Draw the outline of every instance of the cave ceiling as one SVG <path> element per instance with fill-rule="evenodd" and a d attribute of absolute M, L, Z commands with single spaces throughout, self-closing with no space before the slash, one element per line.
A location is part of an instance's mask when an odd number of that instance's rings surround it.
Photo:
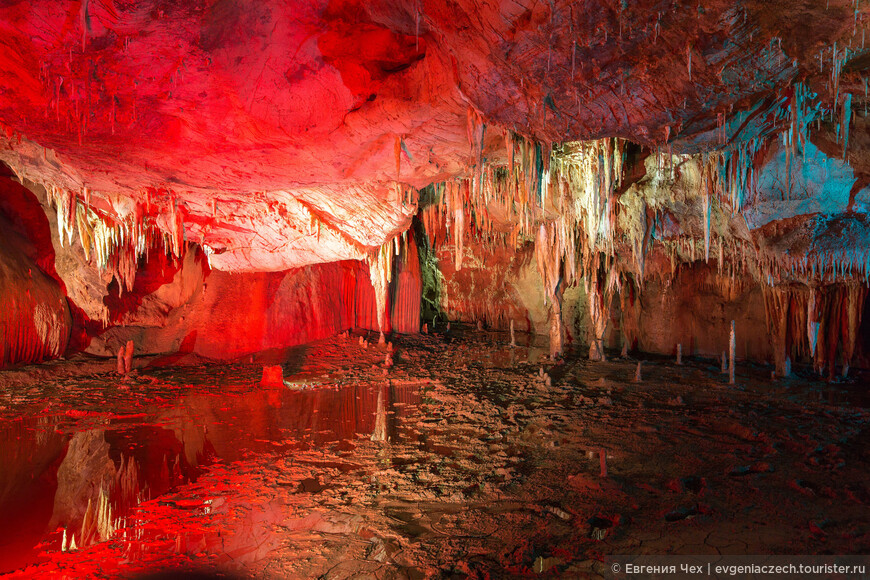
<path fill-rule="evenodd" d="M 41 189 L 58 211 L 61 237 L 85 226 L 89 236 L 133 239 L 157 235 L 176 253 L 185 242 L 202 245 L 215 268 L 231 271 L 274 271 L 313 263 L 365 258 L 409 227 L 424 187 L 457 179 L 484 179 L 485 168 L 510 167 L 530 150 L 559 153 L 563 143 L 618 139 L 616 150 L 637 167 L 614 192 L 658 210 L 685 233 L 703 231 L 680 210 L 694 207 L 690 199 L 661 201 L 650 172 L 691 159 L 702 169 L 674 180 L 704 183 L 704 163 L 718 154 L 723 196 L 732 202 L 718 230 L 768 248 L 784 244 L 782 232 L 766 236 L 770 224 L 792 219 L 797 229 L 825 229 L 829 219 L 849 219 L 858 241 L 864 239 L 870 139 L 864 119 L 870 51 L 863 49 L 868 8 L 863 1 L 561 1 L 436 0 L 205 2 L 84 0 L 80 2 L 36 0 L 4 3 L 0 10 L 0 156 L 23 182 Z M 787 180 L 797 158 L 803 185 L 794 196 L 778 195 Z M 737 187 L 756 190 L 752 205 L 733 190 Z M 532 221 L 548 219 L 544 202 Z M 119 233 L 100 233 L 100 220 Z M 748 181 L 724 182 L 748 171 Z"/>

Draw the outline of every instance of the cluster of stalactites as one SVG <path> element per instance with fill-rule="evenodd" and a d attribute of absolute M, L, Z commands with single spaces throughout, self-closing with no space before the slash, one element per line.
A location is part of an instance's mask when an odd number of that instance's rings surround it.
<path fill-rule="evenodd" d="M 553 197 L 553 204 L 558 212 L 559 220 L 565 220 L 565 225 L 585 232 L 585 246 L 613 254 L 616 231 L 616 212 L 615 191 L 621 185 L 624 161 L 624 141 L 607 138 L 588 142 L 569 143 L 562 146 L 554 156 L 551 181 L 559 194 Z"/>
<path fill-rule="evenodd" d="M 594 267 L 589 268 L 585 277 L 585 288 L 588 298 L 590 323 L 589 328 L 589 359 L 595 361 L 605 361 L 604 339 L 610 317 L 613 298 L 620 293 L 624 284 L 628 279 L 627 275 L 620 271 L 618 261 L 614 255 L 600 254 L 595 261 Z"/>
<path fill-rule="evenodd" d="M 624 160 L 624 142 L 618 139 L 603 139 L 589 142 L 564 144 L 553 151 L 542 186 L 541 204 L 545 221 L 540 225 L 535 244 L 536 262 L 552 307 L 558 311 L 561 292 L 565 287 L 573 285 L 579 278 L 585 278 L 587 286 L 593 278 L 598 278 L 602 261 L 606 263 L 608 281 L 604 285 L 605 294 L 614 280 L 619 284 L 620 274 L 615 257 L 617 242 L 616 214 L 617 208 L 615 196 L 622 179 Z M 608 311 L 612 294 L 601 295 L 600 313 Z M 598 292 L 598 285 L 586 289 L 591 292 L 590 297 Z"/>
<path fill-rule="evenodd" d="M 170 233 L 163 233 L 153 225 L 147 223 L 138 204 L 135 213 L 127 218 L 117 221 L 94 210 L 89 204 L 89 194 L 86 189 L 81 203 L 75 192 L 48 185 L 47 189 L 49 201 L 56 209 L 59 241 L 62 247 L 74 243 L 76 232 L 87 261 L 91 261 L 101 270 L 109 271 L 118 282 L 119 292 L 132 291 L 139 260 L 151 246 L 161 243 L 177 257 L 184 254 L 184 241 L 182 217 L 173 204 L 170 213 Z"/>
<path fill-rule="evenodd" d="M 801 281 L 812 284 L 833 284 L 852 280 L 870 284 L 870 249 L 857 247 L 838 251 L 812 252 L 802 256 L 795 256 L 785 253 L 771 253 L 760 256 L 758 262 L 763 281 L 770 286 L 793 281 Z"/>
<path fill-rule="evenodd" d="M 486 244 L 514 248 L 538 238 L 540 224 L 547 223 L 547 241 L 555 246 L 541 253 L 562 262 L 562 278 L 568 285 L 593 267 L 599 255 L 613 255 L 628 243 L 635 258 L 636 278 L 643 283 L 645 256 L 656 242 L 663 244 L 672 257 L 672 272 L 679 261 L 718 260 L 719 272 L 731 278 L 748 274 L 769 285 L 800 278 L 826 284 L 838 279 L 857 278 L 868 281 L 870 255 L 866 252 L 819 253 L 798 258 L 782 253 L 762 254 L 749 242 L 733 238 L 722 231 L 714 231 L 713 216 L 736 216 L 757 196 L 761 164 L 772 139 L 782 139 L 789 168 L 801 158 L 807 146 L 811 123 L 821 117 L 820 101 L 803 83 L 794 83 L 773 106 L 738 116 L 736 125 L 727 130 L 723 115 L 721 149 L 698 155 L 700 178 L 698 195 L 702 203 L 703 241 L 688 236 L 669 241 L 657 238 L 647 212 L 657 213 L 656 207 L 623 207 L 616 203 L 616 194 L 622 179 L 625 143 L 617 138 L 557 145 L 536 143 L 504 130 L 505 153 L 498 165 L 488 162 L 484 154 L 485 126 L 476 111 L 469 110 L 468 136 L 471 147 L 470 177 L 433 185 L 434 203 L 423 206 L 422 219 L 432 245 L 452 243 L 455 269 L 461 268 L 468 237 Z M 642 212 L 634 220 L 640 227 L 622 231 L 617 227 L 617 212 Z M 840 118 L 845 148 L 851 109 L 849 95 L 843 97 Z M 659 174 L 674 173 L 674 156 L 658 150 Z"/>
<path fill-rule="evenodd" d="M 470 115 L 469 136 L 474 161 L 470 177 L 433 185 L 427 190 L 428 204 L 423 204 L 421 219 L 431 244 L 443 247 L 450 241 L 454 252 L 454 268 L 461 269 L 468 235 L 487 246 L 498 245 L 514 249 L 529 241 L 534 241 L 536 262 L 550 311 L 551 354 L 558 354 L 562 346 L 561 296 L 565 288 L 584 277 L 591 293 L 598 306 L 594 336 L 603 336 L 609 316 L 610 304 L 627 274 L 621 271 L 617 260 L 616 193 L 621 184 L 625 157 L 625 142 L 619 139 L 604 139 L 582 143 L 567 143 L 554 148 L 548 144 L 535 143 L 505 131 L 506 163 L 502 165 L 487 164 L 481 153 L 484 130 L 477 122 L 478 118 Z M 606 268 L 601 285 L 597 282 L 602 268 Z"/>
<path fill-rule="evenodd" d="M 671 187 L 675 181 L 675 159 L 684 162 L 695 158 L 700 171 L 699 189 L 696 193 L 701 200 L 703 230 L 703 258 L 705 262 L 718 258 L 720 275 L 724 267 L 733 274 L 737 269 L 745 274 L 747 270 L 747 249 L 741 240 L 715 240 L 713 228 L 713 215 L 737 215 L 758 195 L 759 173 L 768 145 L 773 138 L 781 138 L 786 152 L 787 173 L 791 176 L 791 166 L 805 152 L 811 122 L 818 118 L 820 107 L 816 94 L 811 94 L 803 83 L 796 83 L 784 94 L 776 105 L 768 109 L 737 115 L 737 126 L 729 134 L 724 115 L 720 115 L 720 149 L 693 156 L 673 156 L 666 147 L 656 151 L 657 177 L 664 186 Z M 668 240 L 654 239 L 649 230 L 654 227 L 646 216 L 640 215 L 629 221 L 639 226 L 623 232 L 630 242 L 640 281 L 644 279 L 644 261 L 654 242 L 662 243 L 671 256 L 673 272 L 677 261 L 694 262 L 698 260 L 698 242 L 691 235 Z M 757 251 L 753 249 L 748 254 L 754 254 L 755 262 L 750 272 L 761 276 L 763 265 Z M 749 136 L 754 117 L 765 128 L 753 136 Z M 646 203 L 632 211 L 647 212 Z M 652 213 L 657 215 L 657 208 L 651 207 Z"/>
<path fill-rule="evenodd" d="M 787 200 L 791 187 L 792 166 L 805 154 L 812 122 L 821 118 L 822 104 L 815 93 L 811 92 L 805 84 L 797 82 L 783 92 L 772 107 L 736 115 L 736 122 L 740 123 L 729 136 L 725 127 L 724 115 L 720 116 L 722 148 L 705 161 L 714 163 L 718 170 L 719 183 L 715 190 L 720 202 L 729 209 L 732 215 L 739 213 L 758 191 L 758 167 L 769 143 L 774 139 L 781 139 L 786 156 L 786 173 L 788 181 L 785 185 L 785 196 Z M 838 111 L 837 136 L 841 134 L 841 125 L 844 133 L 844 156 L 851 113 L 851 95 L 847 95 Z"/>
<path fill-rule="evenodd" d="M 421 220 L 431 247 L 441 249 L 451 244 L 454 252 L 454 268 L 458 270 L 462 268 L 466 240 L 472 239 L 490 247 L 501 246 L 517 247 L 520 241 L 518 237 L 520 228 L 512 225 L 507 229 L 497 227 L 486 200 L 504 200 L 503 185 L 504 181 L 497 176 L 498 170 L 489 166 L 484 172 L 483 198 L 472 195 L 473 179 L 456 179 L 431 185 L 425 191 L 424 196 L 428 201 L 421 211 Z"/>
<path fill-rule="evenodd" d="M 719 275 L 732 280 L 743 277 L 749 277 L 769 287 L 790 283 L 817 284 L 827 285 L 853 281 L 870 285 L 870 250 L 857 248 L 837 251 L 813 252 L 802 255 L 793 255 L 782 251 L 760 250 L 752 242 L 730 237 L 719 237 L 711 238 L 709 253 L 716 261 Z M 705 259 L 706 249 L 698 239 L 692 236 L 681 236 L 658 241 L 670 257 L 671 275 L 676 273 L 682 263 L 692 263 Z"/>
<path fill-rule="evenodd" d="M 689 264 L 703 260 L 707 261 L 706 254 L 712 253 L 716 261 L 718 278 L 722 280 L 729 280 L 733 281 L 747 276 L 758 277 L 758 251 L 751 242 L 731 237 L 720 237 L 712 238 L 709 249 L 693 236 L 680 236 L 659 241 L 670 260 L 670 277 L 674 277 L 682 264 Z"/>
<path fill-rule="evenodd" d="M 379 329 L 383 340 L 383 331 L 387 326 L 385 317 L 387 313 L 386 306 L 390 283 L 393 275 L 393 260 L 395 256 L 407 257 L 407 253 L 402 249 L 407 246 L 407 230 L 402 233 L 393 237 L 368 254 L 366 261 L 369 268 L 369 277 L 375 293 Z"/>
<path fill-rule="evenodd" d="M 558 256 L 569 264 L 572 278 L 578 262 L 577 254 L 583 241 L 587 255 L 594 249 L 605 249 L 612 254 L 614 249 L 616 205 L 613 194 L 623 178 L 624 142 L 618 139 L 603 139 L 586 143 L 567 143 L 554 151 L 551 145 L 531 142 L 510 132 L 505 132 L 507 165 L 488 164 L 482 155 L 483 125 L 469 122 L 469 134 L 474 160 L 470 178 L 452 180 L 430 186 L 431 203 L 424 206 L 421 218 L 432 246 L 452 242 L 455 254 L 455 269 L 461 269 L 466 239 L 470 237 L 487 245 L 497 244 L 515 248 L 528 241 L 536 240 L 541 222 L 552 222 L 553 238 L 559 249 Z"/>
<path fill-rule="evenodd" d="M 730 148 L 724 149 L 717 155 L 709 157 L 710 161 L 718 164 L 720 177 L 718 182 L 720 186 L 715 189 L 720 202 L 730 210 L 731 215 L 737 214 L 741 212 L 745 204 L 758 189 L 758 169 L 761 165 L 761 158 L 766 140 L 756 137 L 740 142 Z"/>
<path fill-rule="evenodd" d="M 757 191 L 758 170 L 766 141 L 756 138 L 719 151 L 701 155 L 699 161 L 701 173 L 700 188 L 704 224 L 703 259 L 708 262 L 711 258 L 718 259 L 719 273 L 748 275 L 769 286 L 790 282 L 813 284 L 830 284 L 852 280 L 870 283 L 870 252 L 863 248 L 811 251 L 802 255 L 795 255 L 785 251 L 770 249 L 761 250 L 753 244 L 718 232 L 717 237 L 712 227 L 712 215 L 738 214 Z M 820 105 L 802 84 L 796 84 L 778 110 L 777 119 L 788 124 L 781 134 L 786 154 L 787 165 L 798 163 L 806 147 L 810 122 L 818 117 Z M 657 240 L 670 253 L 673 273 L 680 262 L 697 262 L 700 258 L 700 241 L 689 235 L 667 240 Z M 643 257 L 651 244 L 641 244 L 640 239 L 649 228 L 641 228 L 634 233 L 633 248 L 639 263 L 639 275 L 643 278 Z M 844 113 L 844 123 L 848 125 L 848 113 Z M 790 187 L 787 183 L 785 194 L 787 200 Z M 642 215 L 638 223 L 646 224 Z"/>
<path fill-rule="evenodd" d="M 810 285 L 796 284 L 767 287 L 764 292 L 766 313 L 777 371 L 780 376 L 788 376 L 793 356 L 811 359 L 816 370 L 822 375 L 827 369 L 829 376 L 834 377 L 836 364 L 840 361 L 843 377 L 847 374 L 853 357 L 864 304 L 868 289 L 865 285 L 855 282 L 824 285 Z"/>
<path fill-rule="evenodd" d="M 832 99 L 833 105 L 828 112 L 831 121 L 836 121 L 836 136 L 837 142 L 842 144 L 842 153 L 844 160 L 847 154 L 849 135 L 849 128 L 852 116 L 852 93 L 844 93 L 841 100 L 840 91 L 840 83 L 844 67 L 851 58 L 860 55 L 864 48 L 865 29 L 861 26 L 861 50 L 857 51 L 849 46 L 840 46 L 835 42 L 830 48 L 830 71 L 831 75 L 828 86 Z M 827 64 L 823 50 L 819 55 L 821 69 Z M 867 80 L 865 77 L 864 81 L 865 93 L 865 117 L 866 115 L 867 89 Z M 858 8 L 858 0 L 855 4 L 856 16 Z M 853 33 L 857 32 L 857 27 Z"/>

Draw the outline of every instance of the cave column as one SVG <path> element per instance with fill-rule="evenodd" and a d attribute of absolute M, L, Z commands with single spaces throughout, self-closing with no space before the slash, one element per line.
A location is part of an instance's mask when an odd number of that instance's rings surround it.
<path fill-rule="evenodd" d="M 549 319 L 550 327 L 549 333 L 551 357 L 554 357 L 563 352 L 564 346 L 564 324 L 562 318 L 562 291 L 561 284 L 557 292 L 553 293 L 550 297 Z"/>
<path fill-rule="evenodd" d="M 562 253 L 557 244 L 554 226 L 541 223 L 535 245 L 535 252 L 538 270 L 543 282 L 548 308 L 550 347 L 550 355 L 554 358 L 563 352 L 564 342 L 564 325 L 562 317 L 563 279 L 561 274 L 562 266 Z"/>
<path fill-rule="evenodd" d="M 604 337 L 609 316 L 609 305 L 606 299 L 605 294 L 596 272 L 591 274 L 587 282 L 587 291 L 589 303 L 590 329 L 590 334 L 589 359 L 593 361 L 605 361 L 604 346 Z"/>
<path fill-rule="evenodd" d="M 789 347 L 787 341 L 788 319 L 790 296 L 788 289 L 764 287 L 765 309 L 770 341 L 774 357 L 776 375 L 782 377 L 788 377 L 790 373 Z"/>
<path fill-rule="evenodd" d="M 378 250 L 376 255 L 368 260 L 370 280 L 375 294 L 377 320 L 379 331 L 379 343 L 383 344 L 385 340 L 384 333 L 390 328 L 388 301 L 389 286 L 392 276 L 392 253 L 393 241 L 388 241 Z"/>
<path fill-rule="evenodd" d="M 857 335 L 861 322 L 861 317 L 863 310 L 864 301 L 867 294 L 867 287 L 861 284 L 853 283 L 847 286 L 846 291 L 846 311 L 844 317 L 845 319 L 842 331 L 843 357 L 843 377 L 846 377 L 850 366 L 855 347 Z"/>
<path fill-rule="evenodd" d="M 627 354 L 634 346 L 639 337 L 641 307 L 639 301 L 638 289 L 634 284 L 624 289 L 620 294 L 621 318 L 621 323 L 623 338 L 623 353 Z"/>
<path fill-rule="evenodd" d="M 814 361 L 814 369 L 821 374 L 824 367 L 824 360 L 823 349 L 818 341 L 821 328 L 821 319 L 818 312 L 818 293 L 815 287 L 810 287 L 809 295 L 807 301 L 807 307 L 806 326 L 809 349 L 810 354 Z"/>

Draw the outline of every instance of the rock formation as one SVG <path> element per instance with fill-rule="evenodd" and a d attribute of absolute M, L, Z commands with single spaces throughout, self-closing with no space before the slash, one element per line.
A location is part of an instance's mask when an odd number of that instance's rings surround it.
<path fill-rule="evenodd" d="M 844 0 L 797 4 L 755 0 L 696 3 L 524 2 L 349 0 L 166 3 L 62 2 L 37 0 L 0 7 L 0 160 L 5 164 L 0 205 L 7 235 L 0 242 L 2 367 L 81 351 L 112 357 L 132 339 L 138 353 L 191 353 L 222 360 L 289 346 L 358 326 L 388 334 L 452 319 L 550 335 L 552 357 L 582 343 L 597 360 L 610 348 L 718 356 L 727 346 L 730 320 L 736 324 L 736 356 L 772 362 L 780 376 L 801 361 L 830 377 L 867 358 L 866 333 L 861 332 L 870 267 L 870 176 L 865 37 L 870 7 Z"/>

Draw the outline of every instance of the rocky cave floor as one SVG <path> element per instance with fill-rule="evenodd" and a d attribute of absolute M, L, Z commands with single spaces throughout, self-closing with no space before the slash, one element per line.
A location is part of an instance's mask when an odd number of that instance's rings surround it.
<path fill-rule="evenodd" d="M 116 577 L 167 568 L 210 569 L 241 576 L 349 578 L 506 577 L 538 574 L 609 578 L 609 554 L 870 554 L 870 484 L 866 477 L 870 455 L 867 373 L 833 385 L 808 376 L 772 381 L 768 366 L 739 364 L 736 387 L 729 386 L 716 361 L 689 357 L 679 367 L 672 358 L 642 355 L 596 363 L 571 355 L 557 365 L 546 359 L 546 344 L 524 337 L 527 344 L 511 348 L 506 334 L 455 327 L 448 332 L 395 338 L 395 366 L 385 371 L 386 346 L 361 345 L 358 335 L 328 339 L 285 353 L 284 378 L 293 388 L 264 388 L 257 383 L 270 354 L 219 367 L 175 358 L 137 357 L 135 371 L 123 379 L 109 370 L 115 363 L 82 358 L 0 373 L 0 420 L 4 524 L 0 542 L 0 570 L 21 577 Z M 61 552 L 62 522 L 80 520 L 96 488 L 110 489 L 110 539 L 100 542 L 93 531 L 77 550 Z M 638 357 L 644 359 L 642 383 L 633 382 Z"/>

